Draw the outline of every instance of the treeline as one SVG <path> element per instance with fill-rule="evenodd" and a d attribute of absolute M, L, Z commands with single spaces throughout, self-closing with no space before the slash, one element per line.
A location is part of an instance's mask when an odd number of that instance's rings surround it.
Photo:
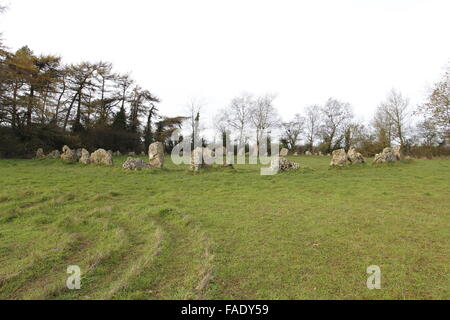
<path fill-rule="evenodd" d="M 142 88 L 127 74 L 121 74 L 114 72 L 112 64 L 105 62 L 92 63 L 88 62 L 67 65 L 63 64 L 60 57 L 49 55 L 36 55 L 26 46 L 13 53 L 3 48 L 0 55 L 0 154 L 5 157 L 32 155 L 40 147 L 49 150 L 57 149 L 66 144 L 72 147 L 84 147 L 90 149 L 103 148 L 125 152 L 139 152 L 148 148 L 149 144 L 157 140 L 164 140 L 173 128 L 181 124 L 182 118 L 165 118 L 158 113 L 159 99 L 149 91 Z"/>
<path fill-rule="evenodd" d="M 335 150 L 343 148 L 348 151 L 349 147 L 356 147 L 364 156 L 373 156 L 387 147 L 399 145 L 404 153 L 416 157 L 450 156 L 450 65 L 442 78 L 430 91 L 425 103 L 419 106 L 412 106 L 407 98 L 399 91 L 392 89 L 384 101 L 380 102 L 372 119 L 369 123 L 361 123 L 355 117 L 349 103 L 333 98 L 328 99 L 324 104 L 310 105 L 299 112 L 289 121 L 282 121 L 274 105 L 275 95 L 269 94 L 257 96 L 248 93 L 244 93 L 234 98 L 227 107 L 219 111 L 214 120 L 215 127 L 220 137 L 224 137 L 231 132 L 236 144 L 245 145 L 247 150 L 250 143 L 258 143 L 262 133 L 281 132 L 280 144 L 292 152 L 304 153 L 309 152 L 316 154 L 329 154 Z"/>

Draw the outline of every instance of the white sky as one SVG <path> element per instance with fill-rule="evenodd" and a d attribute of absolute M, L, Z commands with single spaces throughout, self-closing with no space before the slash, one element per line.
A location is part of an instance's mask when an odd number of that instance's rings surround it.
<path fill-rule="evenodd" d="M 119 1 L 105 0 L 0 0 L 11 9 L 0 18 L 0 28 L 8 46 L 14 50 L 26 44 L 36 53 L 50 53 L 62 55 L 65 62 L 94 61 L 102 60 L 113 62 L 118 73 L 130 71 L 139 84 L 161 98 L 160 112 L 169 115 L 180 115 L 185 109 L 185 105 L 192 97 L 206 102 L 204 110 L 208 117 L 227 105 L 232 97 L 244 91 L 260 94 L 267 92 L 277 93 L 276 106 L 284 119 L 288 119 L 308 104 L 323 103 L 331 96 L 351 103 L 358 118 L 366 121 L 370 119 L 376 106 L 392 87 L 399 89 L 417 105 L 424 97 L 427 87 L 440 78 L 444 65 L 450 61 L 450 1 L 446 0 L 328 0 L 301 1 L 273 0 L 188 0 Z"/>

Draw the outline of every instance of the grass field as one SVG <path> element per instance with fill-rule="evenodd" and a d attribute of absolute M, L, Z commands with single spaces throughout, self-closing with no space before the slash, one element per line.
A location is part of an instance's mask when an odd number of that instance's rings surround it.
<path fill-rule="evenodd" d="M 240 165 L 233 168 L 213 168 L 195 175 L 183 167 L 168 163 L 165 169 L 145 172 L 125 172 L 120 168 L 126 157 L 117 157 L 114 168 L 63 163 L 58 160 L 0 160 L 0 299 L 450 299 L 449 267 L 450 247 L 450 160 L 419 160 L 379 166 L 363 165 L 340 169 L 328 169 L 328 157 L 289 157 L 302 165 L 303 169 L 272 176 L 260 176 L 259 166 Z M 382 273 L 382 290 L 367 290 L 366 267 L 378 264 Z M 79 265 L 82 273 L 81 291 L 66 289 L 67 269 L 68 265 Z"/>

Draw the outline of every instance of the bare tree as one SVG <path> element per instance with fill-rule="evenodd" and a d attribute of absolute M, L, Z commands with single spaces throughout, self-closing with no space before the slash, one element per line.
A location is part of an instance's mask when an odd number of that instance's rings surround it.
<path fill-rule="evenodd" d="M 188 115 L 185 117 L 188 121 L 189 128 L 192 148 L 194 148 L 195 142 L 199 143 L 200 141 L 202 127 L 200 125 L 200 114 L 204 106 L 204 102 L 198 99 L 193 98 L 187 103 L 186 108 Z"/>
<path fill-rule="evenodd" d="M 419 107 L 418 113 L 425 116 L 429 121 L 427 126 L 430 128 L 431 122 L 435 125 L 434 126 L 441 137 L 445 138 L 450 140 L 450 62 L 442 80 L 434 85 L 428 97 L 427 102 Z"/>
<path fill-rule="evenodd" d="M 222 108 L 224 109 L 220 109 L 218 113 L 214 116 L 213 121 L 213 125 L 216 132 L 219 136 L 222 144 L 224 147 L 226 144 L 227 136 L 229 133 L 229 116 L 226 109 Z"/>
<path fill-rule="evenodd" d="M 258 147 L 263 134 L 280 123 L 280 118 L 277 111 L 273 105 L 273 102 L 276 96 L 272 94 L 267 94 L 257 98 L 252 104 L 250 115 L 250 118 L 253 126 L 256 130 L 256 141 Z"/>
<path fill-rule="evenodd" d="M 382 148 L 390 147 L 393 139 L 393 124 L 390 118 L 384 110 L 383 105 L 378 106 L 376 111 L 372 122 L 372 126 L 375 132 L 376 137 Z"/>
<path fill-rule="evenodd" d="M 393 133 L 393 138 L 398 140 L 402 149 L 404 148 L 406 140 L 406 133 L 409 117 L 409 99 L 403 97 L 402 94 L 394 89 L 392 89 L 388 94 L 386 100 L 380 104 L 380 109 L 385 115 L 387 121 L 392 125 Z"/>
<path fill-rule="evenodd" d="M 283 123 L 284 135 L 289 148 L 292 152 L 294 150 L 299 140 L 300 136 L 304 131 L 305 122 L 305 118 L 300 115 L 301 114 L 295 114 L 294 119 L 288 122 Z"/>
<path fill-rule="evenodd" d="M 230 126 L 238 131 L 238 137 L 239 145 L 241 146 L 245 145 L 246 137 L 246 130 L 249 125 L 251 115 L 251 111 L 254 103 L 252 95 L 248 93 L 242 93 L 240 96 L 233 98 L 231 102 L 229 107 L 230 111 L 228 122 Z"/>
<path fill-rule="evenodd" d="M 314 143 L 315 139 L 317 138 L 320 125 L 320 116 L 319 109 L 320 111 L 320 106 L 316 105 L 312 105 L 305 108 L 305 125 L 306 139 L 306 143 L 308 148 L 311 152 L 313 151 Z"/>
<path fill-rule="evenodd" d="M 425 146 L 430 147 L 439 143 L 439 132 L 437 128 L 436 123 L 432 120 L 430 119 L 426 119 L 418 123 L 417 128 L 418 133 L 423 142 Z"/>
<path fill-rule="evenodd" d="M 332 151 L 340 147 L 345 137 L 345 130 L 352 119 L 353 115 L 350 104 L 345 102 L 330 98 L 326 103 L 320 110 L 321 111 L 322 123 L 320 131 L 323 141 L 326 147 L 326 152 L 330 153 Z"/>

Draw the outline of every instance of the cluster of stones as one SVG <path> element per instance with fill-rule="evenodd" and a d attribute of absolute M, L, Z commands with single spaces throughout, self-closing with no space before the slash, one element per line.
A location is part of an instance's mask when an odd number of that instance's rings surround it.
<path fill-rule="evenodd" d="M 355 148 L 352 147 L 347 154 L 344 149 L 341 149 L 333 151 L 332 156 L 332 160 L 330 164 L 330 166 L 344 166 L 348 164 L 365 163 L 365 160 L 361 153 L 357 152 Z"/>
<path fill-rule="evenodd" d="M 146 170 L 157 168 L 162 168 L 164 165 L 164 145 L 160 142 L 155 142 L 149 146 L 148 157 L 149 155 L 149 164 L 139 158 L 134 158 L 130 157 L 123 163 L 122 168 L 125 170 L 137 171 Z M 133 153 L 129 153 L 129 155 L 135 155 L 134 151 Z M 140 153 L 144 155 L 146 153 Z"/>
<path fill-rule="evenodd" d="M 55 150 L 51 152 L 47 155 L 46 156 L 42 148 L 38 148 L 36 152 L 36 158 L 41 159 L 56 159 L 60 158 L 61 154 L 58 150 Z"/>
<path fill-rule="evenodd" d="M 324 156 L 324 155 L 321 151 L 314 153 L 313 153 L 310 151 L 306 151 L 305 154 L 307 156 Z M 296 152 L 295 151 L 294 156 L 298 156 L 299 154 L 300 153 Z M 280 156 L 285 156 L 281 153 L 280 151 Z M 287 153 L 286 154 L 287 156 Z"/>
<path fill-rule="evenodd" d="M 80 149 L 72 150 L 66 145 L 62 149 L 63 153 L 60 156 L 62 160 L 69 162 L 79 162 L 85 164 L 101 164 L 109 166 L 113 165 L 112 151 L 107 151 L 103 149 L 99 149 L 91 154 L 84 148 Z"/>
<path fill-rule="evenodd" d="M 270 168 L 274 171 L 280 171 L 282 172 L 292 170 L 296 170 L 300 168 L 300 165 L 297 163 L 291 162 L 287 159 L 283 157 L 274 157 L 271 162 L 271 164 Z"/>
<path fill-rule="evenodd" d="M 395 162 L 403 159 L 403 155 L 402 155 L 400 146 L 396 146 L 398 147 L 389 148 L 389 147 L 384 149 L 382 153 L 376 155 L 374 161 L 374 163 L 384 163 Z"/>
<path fill-rule="evenodd" d="M 123 163 L 122 168 L 125 170 L 138 171 L 150 169 L 151 169 L 155 168 L 153 167 L 152 166 L 141 159 L 140 158 L 136 158 L 128 157 L 128 159 Z"/>

